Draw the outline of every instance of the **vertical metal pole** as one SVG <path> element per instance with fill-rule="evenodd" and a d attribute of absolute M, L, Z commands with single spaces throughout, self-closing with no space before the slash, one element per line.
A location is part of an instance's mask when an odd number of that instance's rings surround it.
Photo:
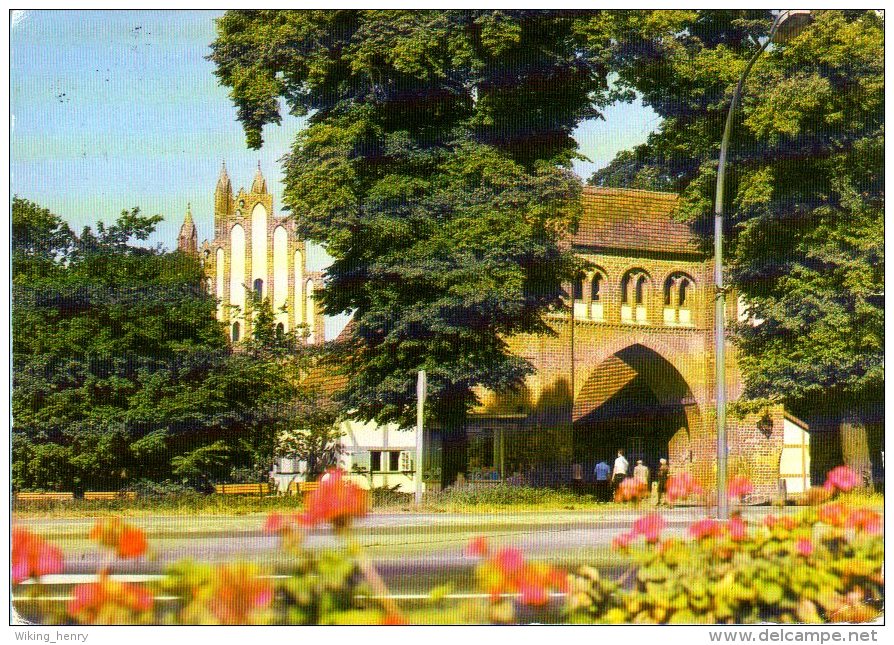
<path fill-rule="evenodd" d="M 419 370 L 417 377 L 417 411 L 416 434 L 416 462 L 415 501 L 416 505 L 420 505 L 422 501 L 423 491 L 423 445 L 424 407 L 427 391 L 427 379 L 425 370 Z"/>
<path fill-rule="evenodd" d="M 724 182 L 728 148 L 734 115 L 748 74 L 757 58 L 772 41 L 779 19 L 772 26 L 768 38 L 747 64 L 735 89 L 725 123 L 718 164 L 715 199 L 714 244 L 715 265 L 714 270 L 715 296 L 715 342 L 717 469 L 718 519 L 725 520 L 729 518 L 729 509 L 727 491 L 727 465 L 728 441 L 726 425 L 726 376 L 725 345 L 725 292 L 723 282 L 723 218 Z"/>

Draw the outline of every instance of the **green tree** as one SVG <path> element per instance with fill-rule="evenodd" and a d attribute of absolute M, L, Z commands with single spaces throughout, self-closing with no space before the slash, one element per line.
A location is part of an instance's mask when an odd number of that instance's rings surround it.
<path fill-rule="evenodd" d="M 743 103 L 734 125 L 727 179 L 726 260 L 729 280 L 759 324 L 733 324 L 748 399 L 784 401 L 798 413 L 852 423 L 881 423 L 883 372 L 884 19 L 878 11 L 814 11 L 812 24 L 787 44 L 773 44 L 756 63 L 745 86 Z M 717 155 L 732 91 L 746 63 L 766 36 L 773 17 L 768 11 L 707 11 L 679 12 L 630 12 L 616 15 L 593 31 L 593 43 L 609 34 L 619 81 L 636 91 L 664 120 L 645 146 L 619 155 L 614 166 L 626 167 L 629 179 L 650 168 L 683 196 L 680 213 L 710 240 Z"/>
<path fill-rule="evenodd" d="M 115 223 L 73 235 L 59 217 L 26 200 L 15 198 L 12 205 L 13 235 L 13 465 L 13 483 L 16 488 L 85 489 L 117 489 L 143 477 L 158 480 L 174 477 L 196 485 L 222 478 L 234 467 L 249 467 L 260 473 L 269 468 L 274 436 L 269 429 L 279 421 L 278 407 L 289 402 L 293 391 L 281 377 L 284 362 L 275 360 L 272 352 L 249 346 L 243 351 L 232 351 L 215 316 L 215 300 L 202 289 L 203 272 L 196 257 L 133 245 L 133 240 L 145 240 L 160 218 L 141 216 L 137 209 L 125 211 Z"/>
<path fill-rule="evenodd" d="M 279 122 L 279 99 L 284 99 L 293 113 L 310 115 L 285 162 L 285 203 L 294 215 L 301 235 L 324 245 L 333 259 L 319 301 L 327 314 L 352 313 L 355 324 L 342 363 L 350 378 L 342 397 L 345 409 L 359 418 L 410 424 L 413 417 L 415 372 L 421 368 L 429 371 L 432 415 L 448 430 L 445 455 L 457 459 L 443 469 L 448 479 L 463 460 L 463 424 L 478 385 L 501 391 L 518 385 L 532 369 L 527 361 L 509 352 L 504 338 L 520 332 L 550 333 L 542 314 L 560 304 L 561 284 L 578 270 L 573 255 L 559 244 L 564 232 L 576 224 L 581 186 L 569 165 L 577 153 L 571 133 L 581 119 L 596 114 L 596 105 L 608 100 L 607 67 L 580 47 L 589 14 L 549 11 L 230 11 L 220 21 L 211 56 L 221 83 L 229 87 L 250 147 L 260 146 L 263 125 Z"/>

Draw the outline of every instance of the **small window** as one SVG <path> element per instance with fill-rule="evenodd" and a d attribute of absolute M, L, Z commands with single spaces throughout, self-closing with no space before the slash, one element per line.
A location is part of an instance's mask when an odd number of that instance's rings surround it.
<path fill-rule="evenodd" d="M 240 339 L 240 326 L 239 322 L 234 322 L 232 325 L 232 329 L 231 336 L 233 342 L 238 342 Z"/>
<path fill-rule="evenodd" d="M 635 305 L 643 305 L 644 290 L 646 279 L 644 276 L 640 276 L 636 281 L 635 286 Z"/>
<path fill-rule="evenodd" d="M 371 451 L 370 470 L 373 472 L 398 472 L 401 470 L 400 465 L 400 451 Z"/>
<path fill-rule="evenodd" d="M 573 282 L 572 289 L 572 296 L 574 300 L 583 300 L 583 278 L 578 278 Z"/>
<path fill-rule="evenodd" d="M 685 278 L 681 280 L 679 290 L 679 307 L 685 307 L 687 298 L 689 285 L 689 281 Z"/>
<path fill-rule="evenodd" d="M 600 299 L 601 275 L 597 274 L 593 274 L 591 281 L 591 300 L 594 302 L 598 302 Z"/>
<path fill-rule="evenodd" d="M 253 285 L 253 289 L 256 297 L 259 299 L 263 297 L 263 280 L 259 278 L 254 281 Z"/>
<path fill-rule="evenodd" d="M 280 322 L 276 326 L 275 330 L 275 334 L 278 339 L 282 339 L 284 335 L 285 331 L 284 328 L 284 324 Z"/>

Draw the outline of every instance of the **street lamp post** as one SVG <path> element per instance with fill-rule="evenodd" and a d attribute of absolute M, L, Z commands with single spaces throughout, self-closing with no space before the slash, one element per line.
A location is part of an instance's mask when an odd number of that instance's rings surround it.
<path fill-rule="evenodd" d="M 725 310 L 726 302 L 723 280 L 723 217 L 724 183 L 728 148 L 735 111 L 739 103 L 746 79 L 757 59 L 778 35 L 780 43 L 793 38 L 810 22 L 810 12 L 806 10 L 786 10 L 780 12 L 774 21 L 766 40 L 748 62 L 736 86 L 726 119 L 719 156 L 715 196 L 714 241 L 715 263 L 714 273 L 715 289 L 715 347 L 716 403 L 718 519 L 729 519 L 729 509 L 727 491 L 727 464 L 728 442 L 726 430 Z"/>

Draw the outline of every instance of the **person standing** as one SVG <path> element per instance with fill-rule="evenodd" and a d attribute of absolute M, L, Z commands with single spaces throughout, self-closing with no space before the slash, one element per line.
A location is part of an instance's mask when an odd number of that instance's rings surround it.
<path fill-rule="evenodd" d="M 656 478 L 657 484 L 657 497 L 656 506 L 661 505 L 663 497 L 666 493 L 668 477 L 669 477 L 669 467 L 666 458 L 661 458 L 658 469 Z"/>
<path fill-rule="evenodd" d="M 609 476 L 612 468 L 603 460 L 598 463 L 594 468 L 594 472 L 596 480 L 597 492 L 597 500 L 603 502 L 609 501 Z"/>
<path fill-rule="evenodd" d="M 649 468 L 644 464 L 642 459 L 638 459 L 633 474 L 636 480 L 642 483 L 645 488 L 648 489 L 649 479 Z"/>
<path fill-rule="evenodd" d="M 612 495 L 614 496 L 620 483 L 626 478 L 628 472 L 629 464 L 627 460 L 625 459 L 623 450 L 618 450 L 617 456 L 614 463 L 611 487 Z"/>

